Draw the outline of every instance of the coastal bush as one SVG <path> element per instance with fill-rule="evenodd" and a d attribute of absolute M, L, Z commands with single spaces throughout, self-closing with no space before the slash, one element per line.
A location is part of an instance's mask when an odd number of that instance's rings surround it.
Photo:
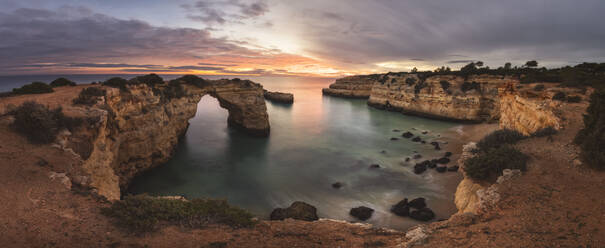
<path fill-rule="evenodd" d="M 415 84 L 417 80 L 415 78 L 409 77 L 407 79 L 406 77 L 405 83 L 409 86 L 410 86 Z"/>
<path fill-rule="evenodd" d="M 525 136 L 517 131 L 506 129 L 497 130 L 487 135 L 478 142 L 477 146 L 480 150 L 485 151 L 505 145 L 510 144 L 514 144 L 521 140 L 525 138 Z"/>
<path fill-rule="evenodd" d="M 549 136 L 553 135 L 557 133 L 557 130 L 552 127 L 547 127 L 542 129 L 541 129 L 535 132 L 530 136 L 535 137 L 542 137 Z"/>
<path fill-rule="evenodd" d="M 104 96 L 105 96 L 106 92 L 106 91 L 97 87 L 89 87 L 84 89 L 79 93 L 78 97 L 73 100 L 73 103 L 76 104 L 88 105 L 89 106 L 93 105 L 97 102 L 99 97 Z"/>
<path fill-rule="evenodd" d="M 578 132 L 575 141 L 580 147 L 581 151 L 580 156 L 584 162 L 595 168 L 601 169 L 605 169 L 605 93 L 605 89 L 600 89 L 592 93 L 590 97 L 590 104 L 583 119 L 584 123 L 584 128 Z"/>
<path fill-rule="evenodd" d="M 577 96 L 569 96 L 566 98 L 567 102 L 573 103 L 577 103 L 581 102 L 582 98 L 583 97 Z"/>
<path fill-rule="evenodd" d="M 45 83 L 41 82 L 31 82 L 33 83 L 29 84 L 23 86 L 19 88 L 15 88 L 12 90 L 14 94 L 36 94 L 49 93 L 54 92 L 54 91 L 51 86 Z"/>
<path fill-rule="evenodd" d="M 414 86 L 414 90 L 415 94 L 421 93 L 419 92 L 424 88 L 428 86 L 429 85 L 425 82 L 423 81 L 419 83 Z"/>
<path fill-rule="evenodd" d="M 125 79 L 118 77 L 113 77 L 103 82 L 102 85 L 111 87 L 115 88 L 119 88 L 122 91 L 128 91 L 127 87 L 128 81 Z"/>
<path fill-rule="evenodd" d="M 552 100 L 555 100 L 562 101 L 566 99 L 566 94 L 563 92 L 557 92 L 552 98 Z"/>
<path fill-rule="evenodd" d="M 76 83 L 68 79 L 61 77 L 56 79 L 50 83 L 50 86 L 54 88 L 56 87 L 67 86 L 76 86 Z"/>
<path fill-rule="evenodd" d="M 183 76 L 173 80 L 171 80 L 171 82 L 188 84 L 193 85 L 194 85 L 200 88 L 204 88 L 210 85 L 210 83 L 203 79 L 197 76 L 193 75 L 185 75 Z"/>
<path fill-rule="evenodd" d="M 142 75 L 144 76 L 138 76 L 129 80 L 128 83 L 132 85 L 145 84 L 149 86 L 149 87 L 153 87 L 156 85 L 160 84 L 164 84 L 164 82 L 163 78 L 162 78 L 156 74 L 152 73 L 153 74 Z"/>
<path fill-rule="evenodd" d="M 546 87 L 542 84 L 537 84 L 539 85 L 535 85 L 533 89 L 535 91 L 543 91 L 545 88 Z"/>
<path fill-rule="evenodd" d="M 64 115 L 61 108 L 57 108 L 52 110 L 41 104 L 30 101 L 24 103 L 12 112 L 15 118 L 13 125 L 17 132 L 27 137 L 30 142 L 44 144 L 49 143 L 55 140 L 58 133 L 63 129 L 67 129 L 72 131 L 78 126 L 82 124 L 83 120 L 79 118 L 68 117 Z"/>
<path fill-rule="evenodd" d="M 102 209 L 102 213 L 107 216 L 115 218 L 118 225 L 136 233 L 142 233 L 154 231 L 161 223 L 172 225 L 179 225 L 191 228 L 201 228 L 210 224 L 225 224 L 235 228 L 250 227 L 255 225 L 252 214 L 242 209 L 231 206 L 224 200 L 202 199 L 194 199 L 189 201 L 177 199 L 156 198 L 143 195 L 137 195 L 135 196 L 125 196 L 123 200 L 114 202 L 110 207 Z"/>
<path fill-rule="evenodd" d="M 464 172 L 470 177 L 475 180 L 486 180 L 495 178 L 501 175 L 504 169 L 518 169 L 522 171 L 526 171 L 526 164 L 529 158 L 528 156 L 511 146 L 499 146 L 501 147 L 493 148 L 485 152 L 480 153 L 476 156 L 466 160 L 464 163 Z"/>

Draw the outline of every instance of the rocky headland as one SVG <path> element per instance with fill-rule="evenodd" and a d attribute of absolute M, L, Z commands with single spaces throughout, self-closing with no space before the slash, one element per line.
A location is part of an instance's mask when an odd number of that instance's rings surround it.
<path fill-rule="evenodd" d="M 273 92 L 265 90 L 264 93 L 265 100 L 266 99 L 274 102 L 288 104 L 292 104 L 294 101 L 294 97 L 292 93 Z"/>

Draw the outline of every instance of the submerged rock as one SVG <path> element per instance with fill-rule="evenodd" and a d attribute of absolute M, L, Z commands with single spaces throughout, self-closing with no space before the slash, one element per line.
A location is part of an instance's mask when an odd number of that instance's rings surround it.
<path fill-rule="evenodd" d="M 420 174 L 427 170 L 427 168 L 426 164 L 421 163 L 414 165 L 414 173 L 416 174 Z"/>
<path fill-rule="evenodd" d="M 355 217 L 360 220 L 364 221 L 370 218 L 371 218 L 372 215 L 374 211 L 373 209 L 363 206 L 359 206 L 361 207 L 352 208 L 350 211 L 350 215 Z"/>
<path fill-rule="evenodd" d="M 446 166 L 437 166 L 436 169 L 436 171 L 441 173 L 446 172 L 447 168 Z"/>
<path fill-rule="evenodd" d="M 400 130 L 396 129 L 391 130 L 394 132 L 400 132 Z"/>
<path fill-rule="evenodd" d="M 369 168 L 373 169 L 377 169 L 382 167 L 378 164 L 371 164 Z"/>
<path fill-rule="evenodd" d="M 409 215 L 409 211 L 408 200 L 406 197 L 404 200 L 402 200 L 396 204 L 391 207 L 390 211 L 396 215 L 400 216 L 404 216 L 404 217 Z"/>
<path fill-rule="evenodd" d="M 306 221 L 314 221 L 319 219 L 317 215 L 317 209 L 313 206 L 304 202 L 296 201 L 289 206 L 291 207 L 285 208 L 277 208 L 273 210 L 270 216 L 270 220 L 283 220 L 289 218 Z"/>
<path fill-rule="evenodd" d="M 449 152 L 449 151 L 445 153 L 444 157 L 448 157 L 452 156 L 452 152 Z"/>
<path fill-rule="evenodd" d="M 410 131 L 404 133 L 403 132 L 402 137 L 406 138 L 410 138 L 414 136 L 411 132 L 408 132 Z"/>
<path fill-rule="evenodd" d="M 336 182 L 332 184 L 332 187 L 336 189 L 338 189 L 342 187 L 343 185 L 344 184 L 340 182 Z"/>
<path fill-rule="evenodd" d="M 422 158 L 422 155 L 420 154 L 414 154 L 413 157 L 414 159 L 418 159 Z"/>
<path fill-rule="evenodd" d="M 454 172 L 458 171 L 459 167 L 458 165 L 453 165 L 455 166 L 451 166 L 446 169 L 449 171 Z"/>
<path fill-rule="evenodd" d="M 437 161 L 437 163 L 442 164 L 446 164 L 450 162 L 450 159 L 446 157 L 442 157 L 444 158 L 439 158 Z"/>
<path fill-rule="evenodd" d="M 393 137 L 389 139 L 392 141 L 400 140 L 398 139 L 400 138 Z"/>
<path fill-rule="evenodd" d="M 264 91 L 264 98 L 268 100 L 281 103 L 285 103 L 289 104 L 293 103 L 294 99 L 293 94 L 289 93 L 276 92 L 272 92 L 265 90 Z"/>
<path fill-rule="evenodd" d="M 421 221 L 427 221 L 431 220 L 436 217 L 435 216 L 434 212 L 429 208 L 425 208 L 427 207 L 421 209 L 412 211 L 409 216 L 413 219 Z"/>
<path fill-rule="evenodd" d="M 420 137 L 416 136 L 418 137 L 413 138 L 412 141 L 414 142 L 418 142 L 422 141 Z"/>
<path fill-rule="evenodd" d="M 420 198 L 416 198 L 410 201 L 409 200 L 408 206 L 413 207 L 411 208 L 421 209 L 426 207 L 426 205 L 425 198 L 419 197 Z"/>

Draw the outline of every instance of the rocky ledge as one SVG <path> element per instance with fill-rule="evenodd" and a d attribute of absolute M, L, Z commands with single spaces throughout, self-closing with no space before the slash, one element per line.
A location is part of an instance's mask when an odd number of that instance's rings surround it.
<path fill-rule="evenodd" d="M 341 97 L 352 98 L 363 98 L 365 99 L 370 97 L 370 95 L 374 81 L 377 79 L 377 75 L 362 75 L 360 76 L 353 76 L 337 79 L 336 82 L 330 85 L 329 88 L 324 88 L 322 91 L 324 95 L 328 95 Z"/>
<path fill-rule="evenodd" d="M 269 135 L 270 128 L 264 99 L 262 86 L 247 80 L 205 80 L 198 78 L 184 77 L 170 82 L 151 85 L 143 83 L 122 85 L 118 87 L 111 87 L 103 85 L 86 85 L 56 88 L 54 93 L 31 95 L 19 95 L 0 99 L 0 113 L 4 113 L 28 101 L 34 101 L 52 108 L 61 107 L 65 115 L 86 120 L 83 124 L 70 132 L 65 131 L 60 133 L 53 145 L 63 150 L 73 152 L 80 162 L 74 167 L 82 167 L 78 175 L 71 175 L 72 178 L 85 178 L 85 187 L 90 187 L 109 200 L 120 199 L 121 191 L 126 188 L 133 177 L 149 169 L 165 163 L 171 158 L 180 138 L 184 135 L 189 125 L 188 121 L 195 116 L 200 99 L 207 94 L 218 99 L 220 106 L 228 110 L 228 124 L 253 135 L 264 136 Z M 83 89 L 93 87 L 103 90 L 104 94 L 88 104 L 79 104 L 73 103 Z"/>
<path fill-rule="evenodd" d="M 279 103 L 291 104 L 294 102 L 294 98 L 293 94 L 289 93 L 276 92 L 272 92 L 265 90 L 264 91 L 264 98 L 271 101 Z"/>

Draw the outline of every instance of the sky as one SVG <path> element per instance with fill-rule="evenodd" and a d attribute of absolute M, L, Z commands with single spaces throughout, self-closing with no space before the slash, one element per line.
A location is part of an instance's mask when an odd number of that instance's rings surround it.
<path fill-rule="evenodd" d="M 430 70 L 443 66 L 458 68 L 472 61 L 481 61 L 493 68 L 501 66 L 507 61 L 519 66 L 530 60 L 538 60 L 540 66 L 553 67 L 589 62 L 605 62 L 605 2 L 601 0 L 510 0 L 506 1 L 476 0 L 281 0 L 74 0 L 0 0 L 0 75 L 51 74 L 144 74 L 148 73 L 220 75 L 274 75 L 336 77 L 355 74 L 382 73 L 390 71 L 408 71 L 415 67 L 421 70 Z"/>

